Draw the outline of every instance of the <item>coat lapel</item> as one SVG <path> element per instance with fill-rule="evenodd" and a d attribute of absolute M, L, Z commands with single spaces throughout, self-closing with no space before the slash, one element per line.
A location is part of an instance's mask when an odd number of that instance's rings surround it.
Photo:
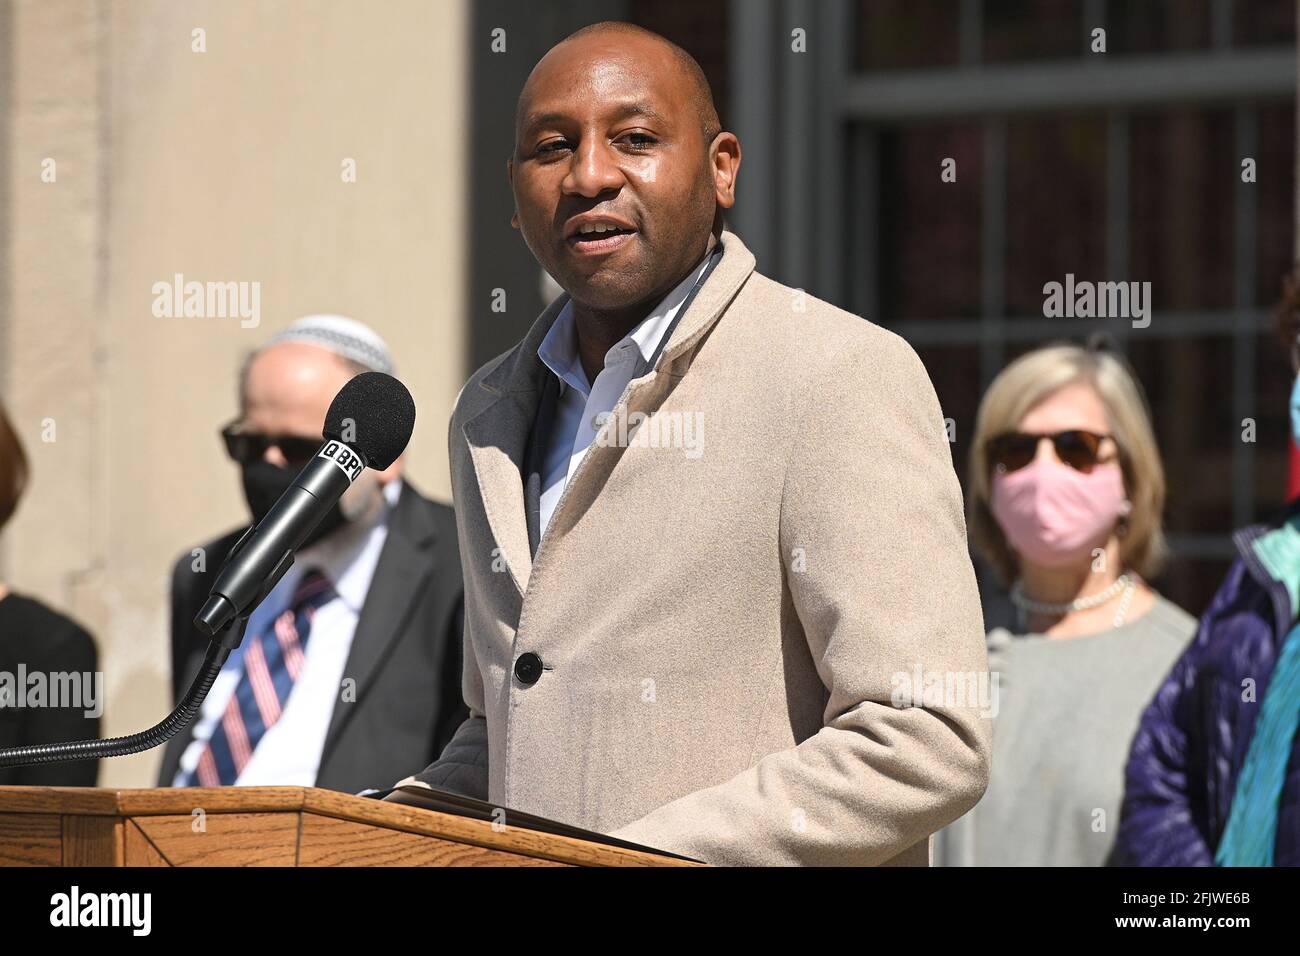
<path fill-rule="evenodd" d="M 543 488 L 547 445 L 552 432 L 559 395 L 559 381 L 553 376 L 544 376 L 538 400 L 536 414 L 528 438 L 523 479 L 528 535 L 531 555 L 535 557 L 541 536 L 541 499 Z"/>
<path fill-rule="evenodd" d="M 736 235 L 724 230 L 721 239 L 723 252 L 720 259 L 687 302 L 654 369 L 631 381 L 606 424 L 590 447 L 558 502 L 546 535 L 541 542 L 536 559 L 540 561 L 548 543 L 564 536 L 596 498 L 626 450 L 615 441 L 601 440 L 601 436 L 616 428 L 620 419 L 626 420 L 638 413 L 649 416 L 660 406 L 689 366 L 693 350 L 721 316 L 754 269 L 755 259 Z"/>
<path fill-rule="evenodd" d="M 495 398 L 463 426 L 491 536 L 521 596 L 526 594 L 534 561 L 539 560 L 548 542 L 562 535 L 590 505 L 624 451 L 610 443 L 592 445 L 565 491 L 534 557 L 530 544 L 524 485 L 525 457 L 536 414 L 545 368 L 536 355 L 540 344 L 569 297 L 566 292 L 557 298 L 538 318 L 523 340 L 480 382 L 480 387 L 494 394 Z M 662 402 L 688 365 L 692 351 L 725 310 L 754 269 L 755 259 L 736 235 L 725 229 L 720 238 L 723 254 L 681 315 L 654 369 L 631 381 L 621 403 L 628 414 L 638 411 L 648 414 Z"/>
<path fill-rule="evenodd" d="M 537 357 L 537 350 L 550 327 L 570 297 L 563 293 L 541 314 L 522 341 L 479 384 L 496 397 L 462 426 L 492 537 L 505 564 L 521 596 L 526 590 L 532 564 L 523 479 L 526 450 L 536 414 L 542 373 L 550 374 Z M 462 542 L 462 547 L 472 546 L 470 542 Z"/>

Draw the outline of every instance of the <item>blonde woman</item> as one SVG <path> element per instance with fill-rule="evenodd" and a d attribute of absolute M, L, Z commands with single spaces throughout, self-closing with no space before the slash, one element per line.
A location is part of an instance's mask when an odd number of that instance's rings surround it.
<path fill-rule="evenodd" d="M 1143 707 L 1194 633 L 1195 619 L 1156 593 L 1148 584 L 1165 552 L 1161 521 L 1165 492 L 1163 469 L 1140 389 L 1120 358 L 1104 350 L 1060 344 L 1031 352 L 1015 360 L 993 381 L 980 406 L 971 451 L 968 503 L 971 539 L 1001 577 L 1019 614 L 1015 631 L 997 627 L 988 634 L 989 667 L 996 681 L 992 775 L 984 799 L 936 840 L 936 861 L 948 865 L 1102 865 L 1112 845 L 1119 820 L 1125 758 Z"/>

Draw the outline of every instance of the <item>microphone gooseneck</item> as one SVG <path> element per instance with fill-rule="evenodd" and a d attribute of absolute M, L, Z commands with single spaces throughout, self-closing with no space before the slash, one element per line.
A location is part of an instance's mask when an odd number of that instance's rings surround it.
<path fill-rule="evenodd" d="M 0 750 L 0 768 L 16 767 L 102 757 L 124 756 L 146 751 L 164 743 L 191 723 L 230 653 L 232 648 L 214 640 L 209 646 L 202 666 L 183 699 L 170 715 L 150 729 L 124 737 L 22 746 Z"/>

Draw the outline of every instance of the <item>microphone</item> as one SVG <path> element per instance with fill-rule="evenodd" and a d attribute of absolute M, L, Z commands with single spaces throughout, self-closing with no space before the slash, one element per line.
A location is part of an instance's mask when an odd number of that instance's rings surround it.
<path fill-rule="evenodd" d="M 294 552 L 365 468 L 387 469 L 405 449 L 414 428 L 415 405 L 407 389 L 394 377 L 378 372 L 365 372 L 351 379 L 336 395 L 325 417 L 323 445 L 264 518 L 239 539 L 218 575 L 205 604 L 193 621 L 197 629 L 208 637 L 215 637 L 235 619 L 247 617 L 292 564 Z"/>

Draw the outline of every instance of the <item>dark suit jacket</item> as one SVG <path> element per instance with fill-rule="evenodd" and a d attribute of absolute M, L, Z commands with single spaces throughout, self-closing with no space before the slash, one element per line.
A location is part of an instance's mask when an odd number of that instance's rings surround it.
<path fill-rule="evenodd" d="M 452 508 L 427 500 L 406 483 L 392 513 L 388 533 L 357 626 L 344 675 L 356 681 L 356 701 L 335 703 L 316 782 L 318 787 L 354 793 L 363 789 L 387 787 L 437 757 L 467 713 L 461 694 L 462 577 Z M 244 529 L 239 529 L 207 545 L 205 572 L 194 572 L 189 552 L 174 567 L 172 589 L 173 694 L 178 701 L 200 668 L 207 642 L 192 625 L 224 560 Z M 159 778 L 160 786 L 170 786 L 192 734 L 186 729 L 167 743 Z"/>
<path fill-rule="evenodd" d="M 0 671 L 17 677 L 21 664 L 27 672 L 93 674 L 98 671 L 96 646 L 90 635 L 75 622 L 34 599 L 12 593 L 0 601 Z M 11 701 L 9 706 L 0 706 L 0 748 L 98 739 L 101 718 L 84 716 L 89 707 L 68 706 L 18 707 Z M 91 759 L 0 769 L 0 786 L 95 786 L 99 759 Z"/>

